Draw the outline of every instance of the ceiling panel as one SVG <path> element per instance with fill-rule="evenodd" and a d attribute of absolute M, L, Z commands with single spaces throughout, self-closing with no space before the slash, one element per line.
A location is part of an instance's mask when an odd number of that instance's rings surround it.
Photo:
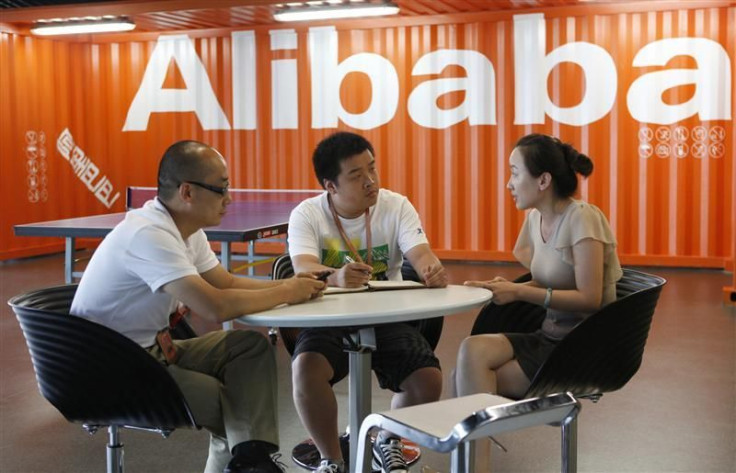
<path fill-rule="evenodd" d="M 10 29 L 25 33 L 35 20 L 86 16 L 125 15 L 137 23 L 136 32 L 160 32 L 164 31 L 243 27 L 274 24 L 273 13 L 281 7 L 285 0 L 161 0 L 148 1 L 134 0 L 110 1 L 81 0 L 0 0 L 0 29 Z M 602 0 L 393 0 L 400 8 L 400 16 L 409 17 L 507 10 L 516 10 L 543 7 L 557 7 L 596 3 L 616 3 Z M 375 2 L 381 0 L 361 0 L 365 2 Z"/>

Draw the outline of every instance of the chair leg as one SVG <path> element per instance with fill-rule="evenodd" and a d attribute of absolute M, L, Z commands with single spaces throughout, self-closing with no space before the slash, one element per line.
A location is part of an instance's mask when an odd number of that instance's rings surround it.
<path fill-rule="evenodd" d="M 460 442 L 457 446 L 451 453 L 450 473 L 474 473 L 475 469 L 475 441 L 468 442 Z"/>
<path fill-rule="evenodd" d="M 562 473 L 577 473 L 577 416 L 578 412 L 577 409 L 567 417 L 561 424 L 562 450 L 562 462 L 561 469 Z"/>
<path fill-rule="evenodd" d="M 120 441 L 119 436 L 119 427 L 111 424 L 108 429 L 109 435 L 109 441 L 107 447 L 107 473 L 124 473 L 124 454 L 123 445 Z"/>

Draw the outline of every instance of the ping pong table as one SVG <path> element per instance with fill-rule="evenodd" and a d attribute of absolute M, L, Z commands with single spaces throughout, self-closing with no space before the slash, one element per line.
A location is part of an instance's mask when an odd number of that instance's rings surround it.
<path fill-rule="evenodd" d="M 231 272 L 232 249 L 231 244 L 237 242 L 248 242 L 248 259 L 251 263 L 255 260 L 254 249 L 254 241 L 262 239 L 267 239 L 286 234 L 290 212 L 303 200 L 322 193 L 314 190 L 277 190 L 231 189 L 230 194 L 232 201 L 220 225 L 203 229 L 209 240 L 220 242 L 220 258 L 224 268 Z M 68 284 L 82 274 L 74 271 L 75 259 L 75 243 L 77 238 L 103 238 L 119 223 L 124 219 L 125 212 L 115 213 L 17 225 L 14 225 L 15 236 L 65 237 L 65 267 L 64 272 L 65 282 Z M 149 187 L 128 187 L 126 206 L 129 210 L 141 206 L 156 195 L 156 189 Z M 253 267 L 249 266 L 249 275 L 253 276 Z"/>

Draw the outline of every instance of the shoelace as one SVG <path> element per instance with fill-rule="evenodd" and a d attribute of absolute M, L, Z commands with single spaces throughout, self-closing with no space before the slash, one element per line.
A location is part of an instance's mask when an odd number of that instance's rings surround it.
<path fill-rule="evenodd" d="M 271 454 L 271 459 L 275 465 L 276 465 L 283 471 L 284 471 L 289 468 L 288 467 L 283 461 L 281 461 L 282 454 L 280 453 L 276 453 L 272 455 Z"/>
<path fill-rule="evenodd" d="M 385 472 L 392 471 L 397 469 L 406 470 L 407 466 L 404 459 L 402 446 L 400 442 L 396 440 L 390 440 L 389 442 L 378 445 L 378 448 L 381 453 L 382 467 Z"/>
<path fill-rule="evenodd" d="M 339 473 L 339 467 L 337 464 L 333 463 L 329 463 L 325 464 L 321 464 L 316 471 L 323 472 L 327 473 L 325 472 Z"/>

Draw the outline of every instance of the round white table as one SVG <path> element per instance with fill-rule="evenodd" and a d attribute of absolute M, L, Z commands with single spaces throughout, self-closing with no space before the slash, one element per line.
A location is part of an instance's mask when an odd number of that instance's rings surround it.
<path fill-rule="evenodd" d="M 447 316 L 482 306 L 491 299 L 493 293 L 484 289 L 462 286 L 451 285 L 445 288 L 432 288 L 374 291 L 325 295 L 321 298 L 297 305 L 284 305 L 265 311 L 240 317 L 238 321 L 247 325 L 277 327 L 351 327 L 350 339 L 346 340 L 349 353 L 350 382 L 349 387 L 350 432 L 359 432 L 362 421 L 371 412 L 371 385 L 370 381 L 371 361 L 370 355 L 376 346 L 373 326 L 386 323 L 403 322 L 440 316 Z M 350 439 L 350 471 L 354 472 L 357 452 L 357 436 L 352 435 Z M 365 461 L 367 466 L 370 459 L 368 455 Z"/>

